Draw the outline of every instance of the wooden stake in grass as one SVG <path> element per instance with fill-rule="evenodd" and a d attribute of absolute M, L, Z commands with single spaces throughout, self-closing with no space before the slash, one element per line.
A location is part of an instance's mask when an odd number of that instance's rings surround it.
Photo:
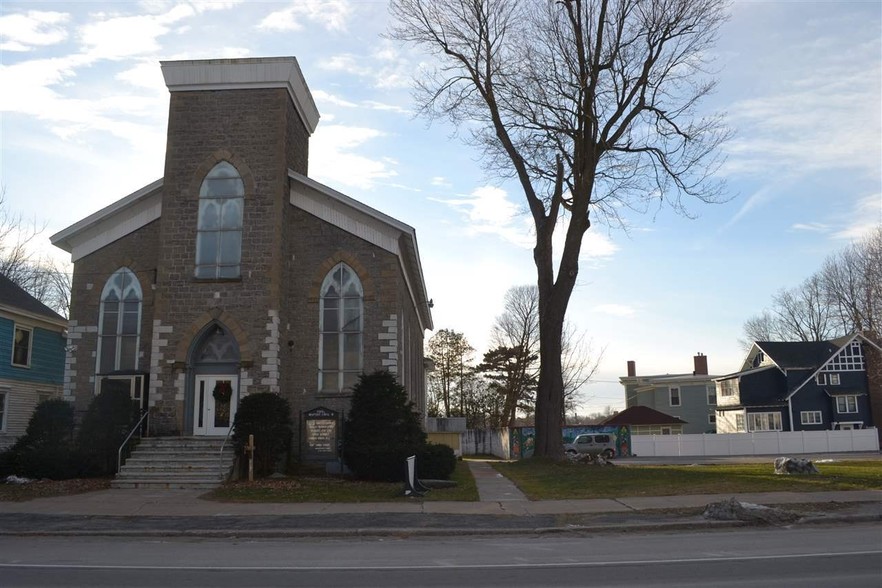
<path fill-rule="evenodd" d="M 248 478 L 249 482 L 253 482 L 254 456 L 255 445 L 254 442 L 254 435 L 249 433 L 248 443 L 245 447 L 245 451 L 249 453 Z"/>

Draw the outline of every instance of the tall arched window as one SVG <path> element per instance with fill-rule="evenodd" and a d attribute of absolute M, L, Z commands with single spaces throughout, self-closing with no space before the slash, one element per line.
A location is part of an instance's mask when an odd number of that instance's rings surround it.
<path fill-rule="evenodd" d="M 326 275 L 321 289 L 320 312 L 319 389 L 325 392 L 338 392 L 353 387 L 362 371 L 363 295 L 362 286 L 355 272 L 347 264 L 339 263 Z"/>
<path fill-rule="evenodd" d="M 214 166 L 204 179 L 200 188 L 195 273 L 196 278 L 222 279 L 227 278 L 238 278 L 240 273 L 244 196 L 244 184 L 237 170 L 230 163 L 223 161 Z"/>
<path fill-rule="evenodd" d="M 99 323 L 98 360 L 98 374 L 105 374 L 120 370 L 135 370 L 138 366 L 138 346 L 140 330 L 142 291 L 138 280 L 133 272 L 127 268 L 121 268 L 114 273 L 107 282 L 102 292 Z"/>

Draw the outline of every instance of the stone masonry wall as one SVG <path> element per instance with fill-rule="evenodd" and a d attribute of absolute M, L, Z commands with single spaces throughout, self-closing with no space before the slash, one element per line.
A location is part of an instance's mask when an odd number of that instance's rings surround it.
<path fill-rule="evenodd" d="M 280 344 L 281 392 L 291 402 L 294 424 L 299 427 L 300 412 L 322 406 L 345 415 L 349 410 L 350 393 L 318 393 L 319 307 L 320 287 L 327 273 L 339 262 L 345 262 L 359 275 L 364 291 L 363 369 L 367 373 L 386 367 L 383 362 L 390 357 L 387 343 L 380 343 L 379 333 L 389 333 L 390 316 L 397 314 L 398 261 L 396 256 L 382 249 L 290 205 L 286 213 L 286 265 L 283 273 L 286 290 L 280 320 Z M 295 431 L 295 448 L 300 433 Z"/>
<path fill-rule="evenodd" d="M 187 354 L 194 335 L 214 317 L 223 322 L 222 314 L 233 324 L 250 391 L 277 391 L 278 368 L 270 356 L 278 354 L 278 341 L 267 330 L 267 324 L 278 311 L 282 298 L 280 276 L 282 253 L 278 246 L 282 232 L 282 212 L 288 198 L 288 149 L 306 150 L 306 134 L 299 120 L 289 120 L 289 100 L 285 89 L 173 92 L 170 103 L 168 145 L 165 170 L 157 317 L 162 323 L 173 327 L 167 338 L 168 348 L 176 350 L 163 367 L 172 377 L 162 377 L 163 385 L 157 392 L 157 403 L 178 414 L 184 413 L 179 372 L 186 368 Z M 241 278 L 229 280 L 202 280 L 194 277 L 199 190 L 205 176 L 215 164 L 225 160 L 236 166 L 245 184 L 242 244 Z"/>
<path fill-rule="evenodd" d="M 68 350 L 66 359 L 64 391 L 65 397 L 74 401 L 76 412 L 83 413 L 93 398 L 95 391 L 96 356 L 101 293 L 107 281 L 117 269 L 125 266 L 134 272 L 139 281 L 143 295 L 141 314 L 138 369 L 144 371 L 150 370 L 150 353 L 153 336 L 152 330 L 155 301 L 154 285 L 157 265 L 157 254 L 159 235 L 159 222 L 153 222 L 101 249 L 75 262 L 72 283 Z"/>

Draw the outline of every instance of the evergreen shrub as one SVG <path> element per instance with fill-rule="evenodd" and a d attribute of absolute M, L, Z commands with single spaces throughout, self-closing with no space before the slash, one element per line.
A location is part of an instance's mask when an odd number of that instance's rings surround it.
<path fill-rule="evenodd" d="M 74 416 L 73 405 L 62 399 L 51 399 L 38 404 L 30 418 L 25 434 L 8 450 L 0 454 L 0 477 L 11 475 L 36 479 L 48 478 L 58 480 L 67 479 L 78 476 L 79 470 L 79 461 L 73 446 Z"/>
<path fill-rule="evenodd" d="M 234 423 L 233 442 L 237 455 L 246 457 L 243 462 L 247 468 L 247 456 L 244 451 L 250 434 L 254 435 L 255 450 L 254 455 L 254 471 L 256 476 L 262 477 L 272 474 L 278 461 L 289 450 L 293 432 L 289 402 L 275 393 L 252 393 L 242 398 L 237 409 Z"/>
<path fill-rule="evenodd" d="M 453 449 L 447 445 L 431 443 L 427 443 L 425 447 L 418 453 L 416 462 L 417 468 L 417 476 L 421 479 L 437 479 L 448 480 L 454 472 L 457 460 Z"/>
<path fill-rule="evenodd" d="M 359 478 L 380 481 L 404 481 L 405 459 L 411 455 L 417 455 L 426 444 L 426 435 L 420 426 L 419 417 L 403 386 L 396 381 L 395 376 L 387 371 L 377 371 L 369 375 L 362 375 L 353 389 L 351 408 L 346 420 L 344 432 L 343 459 L 349 469 Z"/>
<path fill-rule="evenodd" d="M 83 419 L 76 444 L 82 464 L 82 475 L 95 477 L 111 475 L 116 472 L 119 448 L 134 426 L 140 416 L 138 406 L 127 391 L 110 389 L 102 392 L 92 400 Z M 130 453 L 130 444 L 126 449 L 126 453 Z"/>

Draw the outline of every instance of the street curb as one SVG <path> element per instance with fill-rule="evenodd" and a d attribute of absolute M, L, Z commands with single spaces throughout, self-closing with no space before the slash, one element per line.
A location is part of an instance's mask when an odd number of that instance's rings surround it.
<path fill-rule="evenodd" d="M 774 526 L 760 522 L 744 521 L 688 520 L 682 521 L 643 523 L 610 523 L 599 525 L 570 525 L 558 527 L 518 528 L 430 528 L 412 527 L 404 528 L 370 527 L 351 529 L 192 529 L 184 530 L 162 529 L 138 530 L 66 530 L 0 531 L 0 537 L 131 537 L 174 538 L 315 539 L 387 537 L 409 538 L 413 537 L 514 536 L 537 535 L 601 534 L 647 532 L 661 532 L 691 530 L 716 530 L 749 527 L 767 527 Z M 813 516 L 800 519 L 796 522 L 779 526 L 870 523 L 882 521 L 882 514 L 861 514 L 841 516 Z"/>

